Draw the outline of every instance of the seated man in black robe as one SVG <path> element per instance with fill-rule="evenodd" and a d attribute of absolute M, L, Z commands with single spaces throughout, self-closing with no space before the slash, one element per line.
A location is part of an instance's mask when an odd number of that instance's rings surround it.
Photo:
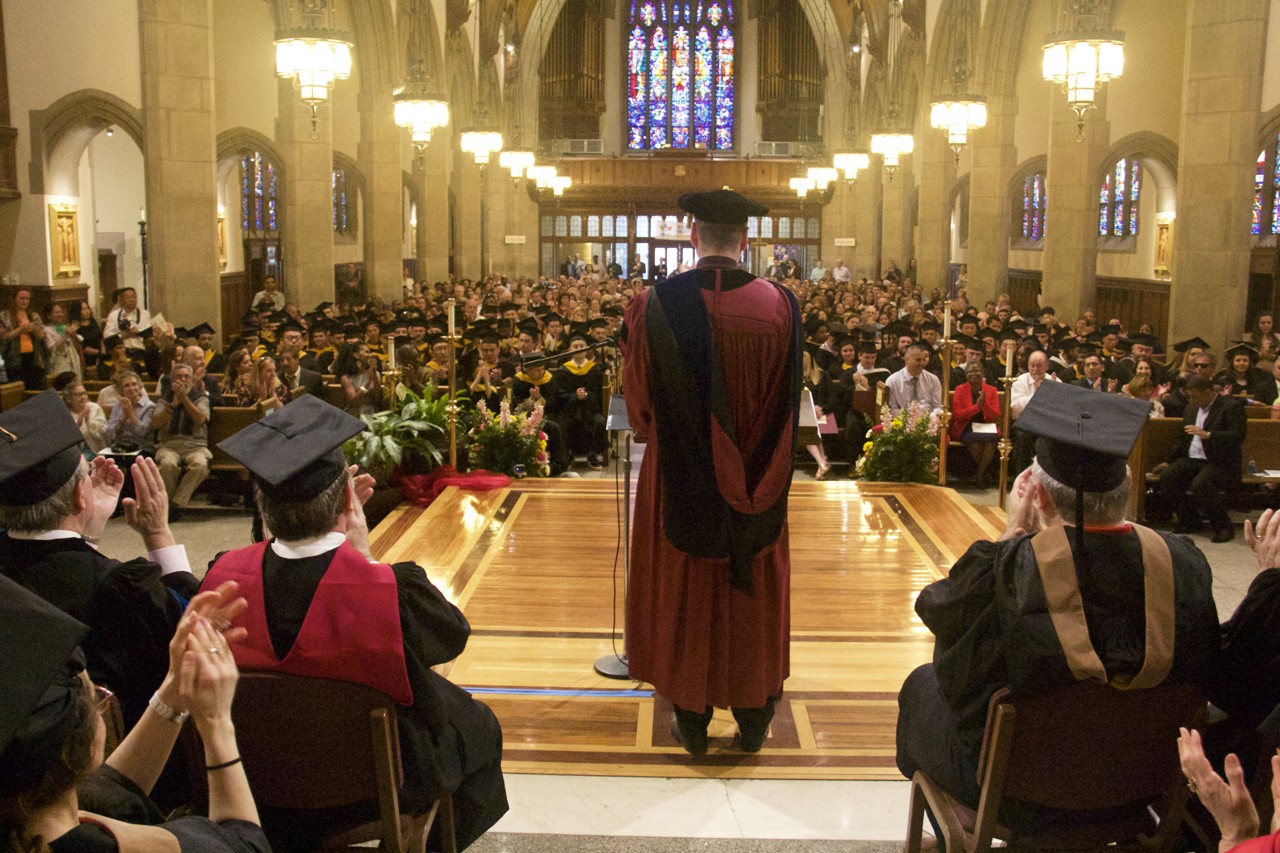
<path fill-rule="evenodd" d="M 112 461 L 99 457 L 90 464 L 81 457 L 81 433 L 57 394 L 51 390 L 0 414 L 0 528 L 0 572 L 90 627 L 83 646 L 91 679 L 117 693 L 128 725 L 138 721 L 169 667 L 168 643 L 188 601 L 197 591 L 200 583 L 191 572 L 184 547 L 176 543 L 168 524 L 168 500 L 158 468 L 151 459 L 140 459 L 133 465 L 136 499 L 125 499 L 126 520 L 142 537 L 148 556 L 121 563 L 98 552 L 94 545 L 114 509 L 125 477 Z"/>
<path fill-rule="evenodd" d="M 554 374 L 556 420 L 564 431 L 570 451 L 573 455 L 586 454 L 589 469 L 601 469 L 601 458 L 607 447 L 606 422 L 603 412 L 604 371 L 589 355 L 586 335 L 575 334 L 570 337 L 569 350 L 573 355 Z"/>
<path fill-rule="evenodd" d="M 372 492 L 372 478 L 354 478 L 341 453 L 341 443 L 365 428 L 360 421 L 308 394 L 219 444 L 253 473 L 256 501 L 265 525 L 275 538 L 217 556 L 204 580 L 207 589 L 234 578 L 249 608 L 232 624 L 248 628 L 248 638 L 231 646 L 238 664 L 245 670 L 270 670 L 360 683 L 390 695 L 400 705 L 398 727 L 406 783 L 399 800 L 407 811 L 426 807 L 442 788 L 453 795 L 459 850 L 475 840 L 508 810 L 501 767 L 502 730 L 490 709 L 430 669 L 457 657 L 465 647 L 471 626 L 415 563 L 382 564 L 372 557 L 362 503 Z M 376 801 L 357 808 L 289 812 L 263 808 L 263 826 L 276 850 L 317 850 L 320 833 L 378 818 Z"/>
<path fill-rule="evenodd" d="M 978 806 L 977 766 L 989 702 L 995 691 L 1008 686 L 1017 696 L 1051 692 L 1086 679 L 1135 688 L 1186 682 L 1204 689 L 1218 644 L 1218 626 L 1208 561 L 1188 539 L 1158 533 L 1123 521 L 1132 479 L 1125 460 L 1148 414 L 1145 402 L 1051 382 L 1042 384 L 1020 418 L 1020 428 L 1038 438 L 1034 465 L 1017 478 L 1011 497 L 1008 529 L 997 542 L 976 541 L 952 568 L 949 577 L 928 586 L 917 599 L 916 611 L 936 637 L 934 662 L 918 668 L 905 681 L 899 697 L 896 763 L 906 777 L 919 770 L 971 808 Z M 1081 600 L 1080 611 L 1055 612 L 1049 601 Z M 1143 595 L 1148 586 L 1163 608 L 1150 609 Z M 1077 514 L 1077 495 L 1083 490 L 1083 513 Z M 1148 648 L 1147 635 L 1161 639 Z"/>

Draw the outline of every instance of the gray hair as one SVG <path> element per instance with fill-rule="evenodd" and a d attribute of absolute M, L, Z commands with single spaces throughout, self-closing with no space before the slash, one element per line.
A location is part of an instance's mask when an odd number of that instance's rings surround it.
<path fill-rule="evenodd" d="M 1123 523 L 1132 484 L 1132 473 L 1126 466 L 1126 476 L 1122 484 L 1107 492 L 1084 492 L 1084 523 L 1089 525 L 1108 526 Z M 1073 522 L 1077 491 L 1055 479 L 1044 470 L 1036 459 L 1032 464 L 1032 476 L 1044 490 L 1060 514 Z"/>
<path fill-rule="evenodd" d="M 274 536 L 287 541 L 293 541 L 317 537 L 332 531 L 342 509 L 341 502 L 350 476 L 348 471 L 343 470 L 342 474 L 316 497 L 303 501 L 285 501 L 267 494 L 255 482 L 254 491 L 255 500 L 265 526 Z"/>
<path fill-rule="evenodd" d="M 66 483 L 48 497 L 35 503 L 21 506 L 0 506 L 0 527 L 9 530 L 33 532 L 55 530 L 64 519 L 75 514 L 75 495 L 78 487 L 89 475 L 89 464 L 82 458 L 78 466 Z"/>

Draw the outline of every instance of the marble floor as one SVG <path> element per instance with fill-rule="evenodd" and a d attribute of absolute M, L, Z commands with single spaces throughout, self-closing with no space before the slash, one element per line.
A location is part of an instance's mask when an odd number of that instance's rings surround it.
<path fill-rule="evenodd" d="M 835 849 L 868 853 L 899 849 L 906 830 L 908 786 L 905 782 L 739 780 L 507 775 L 511 810 L 488 835 L 470 849 L 483 853 L 514 851 L 645 851 L 649 853 L 787 851 L 822 853 Z M 249 543 L 249 519 L 244 513 L 213 509 L 190 512 L 174 526 L 175 537 L 188 548 L 193 566 L 200 574 L 217 551 Z M 1256 571 L 1251 553 L 1239 534 L 1233 543 L 1213 544 L 1205 537 L 1194 537 L 1214 568 L 1214 593 L 1221 616 L 1226 619 L 1243 596 Z M 139 538 L 122 523 L 112 521 L 102 542 L 103 551 L 118 557 L 134 557 L 140 548 Z M 990 506 L 996 502 L 996 490 L 978 491 L 957 483 L 959 493 L 973 504 Z M 591 472 L 581 468 L 584 477 L 614 477 L 614 471 Z"/>

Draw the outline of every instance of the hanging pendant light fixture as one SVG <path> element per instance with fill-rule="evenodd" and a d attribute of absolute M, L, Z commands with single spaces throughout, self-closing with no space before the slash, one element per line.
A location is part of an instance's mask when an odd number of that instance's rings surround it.
<path fill-rule="evenodd" d="M 902 120 L 901 108 L 894 95 L 890 100 L 885 113 L 886 127 L 882 131 L 872 134 L 870 142 L 871 153 L 881 155 L 891 183 L 902 156 L 914 152 L 914 136 L 901 130 Z M 890 92 L 894 91 L 898 46 L 901 38 L 902 18 L 902 0 L 889 0 L 888 46 L 885 79 Z"/>
<path fill-rule="evenodd" d="M 839 151 L 833 155 L 833 167 L 843 173 L 845 181 L 851 185 L 857 179 L 858 173 L 870 167 L 870 156 L 867 152 Z"/>
<path fill-rule="evenodd" d="M 278 31 L 275 38 L 277 75 L 286 79 L 292 79 L 303 103 L 309 108 L 313 138 L 318 138 L 318 107 L 328 101 L 330 91 L 337 80 L 348 80 L 352 67 L 352 44 L 336 26 L 336 0 L 294 0 L 287 6 L 292 24 Z"/>
<path fill-rule="evenodd" d="M 1043 49 L 1042 75 L 1044 80 L 1060 86 L 1067 97 L 1068 104 L 1077 115 L 1078 141 L 1083 141 L 1085 113 L 1095 106 L 1097 92 L 1109 81 L 1122 76 L 1124 68 L 1124 34 L 1109 27 L 1111 0 L 1068 0 L 1063 14 L 1068 23 L 1066 29 L 1049 35 Z"/>
<path fill-rule="evenodd" d="M 959 54 L 952 72 L 952 92 L 950 96 L 931 103 L 931 127 L 946 130 L 948 144 L 953 150 L 956 165 L 958 166 L 961 149 L 967 144 L 969 135 L 972 131 L 986 126 L 988 114 L 986 98 L 968 93 L 968 86 L 971 75 L 967 63 L 967 35 L 962 40 Z"/>
<path fill-rule="evenodd" d="M 408 78 L 405 84 L 393 92 L 395 124 L 409 130 L 411 141 L 416 149 L 418 162 L 421 162 L 434 131 L 447 125 L 449 121 L 449 107 L 439 90 L 429 66 L 428 43 L 429 31 L 423 18 L 431 13 L 422 0 L 410 0 L 406 13 L 408 22 L 407 55 Z"/>

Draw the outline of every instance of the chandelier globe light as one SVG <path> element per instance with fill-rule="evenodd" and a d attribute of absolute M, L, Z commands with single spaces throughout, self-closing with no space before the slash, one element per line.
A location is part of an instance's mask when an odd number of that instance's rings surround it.
<path fill-rule="evenodd" d="M 902 156 L 914 152 L 914 136 L 902 130 L 901 107 L 895 98 L 890 98 L 885 114 L 886 128 L 870 137 L 870 153 L 881 155 L 891 183 Z M 885 76 L 890 85 L 896 79 L 898 46 L 901 40 L 902 18 L 902 0 L 889 0 L 889 16 L 887 52 Z"/>
<path fill-rule="evenodd" d="M 557 175 L 557 171 L 556 167 L 548 165 L 536 165 L 527 168 L 525 173 L 527 178 L 532 181 L 538 189 L 545 189 L 551 187 L 551 182 Z"/>
<path fill-rule="evenodd" d="M 806 177 L 792 177 L 789 182 L 789 187 L 798 194 L 797 195 L 800 199 L 804 199 L 810 191 L 816 189 L 817 185 L 813 179 Z"/>
<path fill-rule="evenodd" d="M 488 165 L 491 155 L 501 151 L 503 144 L 503 138 L 501 133 L 493 130 L 470 130 L 462 133 L 459 142 L 461 150 L 471 155 L 477 165 Z"/>
<path fill-rule="evenodd" d="M 840 151 L 833 154 L 833 167 L 842 172 L 846 181 L 851 184 L 855 181 L 859 173 L 870 167 L 870 156 L 866 152 Z"/>
<path fill-rule="evenodd" d="M 1076 113 L 1078 130 L 1077 141 L 1083 141 L 1085 113 L 1096 106 L 1097 94 L 1106 83 L 1124 75 L 1124 34 L 1109 27 L 1111 0 L 1069 0 L 1064 13 L 1068 21 L 1066 29 L 1049 35 L 1043 49 L 1042 78 L 1062 88 L 1072 110 Z"/>
<path fill-rule="evenodd" d="M 813 182 L 816 189 L 820 191 L 824 191 L 839 178 L 839 174 L 835 168 L 831 167 L 820 166 L 818 167 L 809 167 L 807 171 L 807 178 Z"/>
<path fill-rule="evenodd" d="M 394 119 L 396 124 L 409 130 L 411 141 L 420 155 L 423 153 L 435 130 L 447 126 L 449 119 L 449 108 L 447 102 L 426 88 L 426 84 L 411 82 L 394 93 Z"/>
<path fill-rule="evenodd" d="M 499 165 L 510 172 L 512 179 L 518 182 L 526 176 L 528 170 L 535 165 L 536 159 L 534 152 L 521 149 L 502 150 L 499 156 Z"/>
<path fill-rule="evenodd" d="M 296 24 L 276 32 L 276 72 L 279 77 L 292 80 L 303 103 L 309 108 L 313 138 L 318 138 L 318 106 L 328 102 L 331 89 L 337 81 L 349 79 L 353 63 L 351 42 L 330 22 L 336 7 L 336 0 L 297 0 Z"/>
<path fill-rule="evenodd" d="M 987 126 L 988 110 L 985 98 L 967 92 L 970 75 L 967 63 L 965 46 L 962 41 L 962 50 L 956 61 L 952 74 L 952 93 L 947 97 L 939 99 L 931 104 L 930 123 L 932 127 L 946 131 L 948 144 L 953 151 L 957 167 L 961 149 L 967 144 L 971 131 Z"/>
<path fill-rule="evenodd" d="M 553 191 L 553 195 L 558 197 L 563 195 L 566 189 L 570 187 L 573 182 L 570 176 L 566 175 L 556 175 L 550 179 L 549 184 Z"/>

